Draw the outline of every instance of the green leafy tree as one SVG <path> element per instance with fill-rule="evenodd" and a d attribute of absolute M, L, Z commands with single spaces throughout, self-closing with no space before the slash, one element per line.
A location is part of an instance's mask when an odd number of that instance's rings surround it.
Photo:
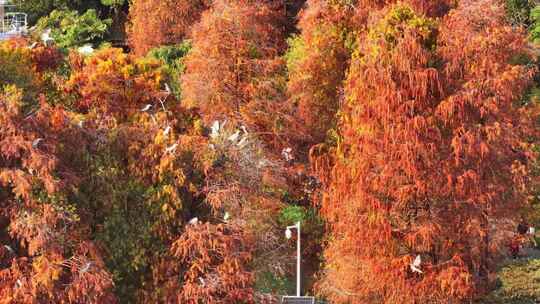
<path fill-rule="evenodd" d="M 19 10 L 26 12 L 29 16 L 29 22 L 32 24 L 36 22 L 42 17 L 49 15 L 52 11 L 57 9 L 72 10 L 76 10 L 80 12 L 83 12 L 89 9 L 100 9 L 100 0 L 14 0 L 13 2 L 18 6 Z M 108 0 L 113 2 L 116 0 Z M 102 0 L 105 2 L 106 0 Z"/>
<path fill-rule="evenodd" d="M 48 28 L 52 30 L 52 35 L 58 45 L 63 48 L 67 48 L 79 46 L 89 43 L 98 44 L 106 35 L 109 27 L 112 23 L 112 19 L 100 19 L 95 9 L 91 9 L 80 15 L 77 11 L 71 10 L 54 10 L 50 15 L 39 20 L 37 25 L 39 30 L 44 30 Z"/>

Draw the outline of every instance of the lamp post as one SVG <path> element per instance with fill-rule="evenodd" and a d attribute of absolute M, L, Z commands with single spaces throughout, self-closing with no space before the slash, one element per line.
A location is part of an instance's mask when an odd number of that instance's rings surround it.
<path fill-rule="evenodd" d="M 301 296 L 301 243 L 301 239 L 300 235 L 301 231 L 300 226 L 300 222 L 298 222 L 294 225 L 286 227 L 285 235 L 288 240 L 292 237 L 292 233 L 291 229 L 297 228 L 297 259 L 296 288 L 296 296 L 299 297 Z"/>

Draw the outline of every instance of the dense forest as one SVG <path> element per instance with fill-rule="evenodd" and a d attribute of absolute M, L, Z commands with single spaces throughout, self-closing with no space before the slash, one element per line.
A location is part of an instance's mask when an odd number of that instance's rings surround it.
<path fill-rule="evenodd" d="M 31 29 L 26 36 L 0 41 L 0 303 L 153 303 L 222 304 L 279 303 L 279 296 L 296 293 L 296 233 L 286 238 L 285 227 L 301 223 L 302 294 L 314 296 L 323 303 L 350 304 L 531 304 L 540 302 L 540 236 L 533 227 L 540 225 L 540 0 L 17 0 L 15 8 L 28 14 Z"/>

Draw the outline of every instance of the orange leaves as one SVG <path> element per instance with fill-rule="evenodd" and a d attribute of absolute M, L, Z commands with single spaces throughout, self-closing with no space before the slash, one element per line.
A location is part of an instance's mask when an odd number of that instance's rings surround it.
<path fill-rule="evenodd" d="M 339 127 L 341 137 L 321 211 L 328 221 L 332 238 L 324 252 L 328 263 L 321 285 L 331 301 L 338 303 L 362 303 L 367 298 L 377 297 L 379 303 L 401 303 L 462 301 L 482 292 L 487 275 L 492 269 L 489 221 L 498 219 L 502 213 L 511 216 L 525 203 L 529 187 L 525 179 L 529 169 L 526 156 L 531 152 L 525 143 L 530 133 L 530 121 L 523 120 L 516 102 L 523 94 L 530 80 L 531 70 L 510 62 L 512 56 L 523 52 L 523 35 L 504 23 L 502 11 L 492 0 L 478 2 L 466 1 L 442 19 L 440 25 L 402 4 L 389 6 L 379 20 L 374 13 L 370 32 L 364 35 L 360 32 L 345 84 L 345 102 L 341 109 Z M 410 276 L 395 264 L 407 255 L 422 255 L 424 274 Z M 344 270 L 352 261 L 362 261 L 362 265 L 348 271 Z M 347 294 L 331 288 L 345 284 Z M 354 275 L 354 284 L 343 283 Z"/>
<path fill-rule="evenodd" d="M 207 0 L 137 0 L 131 3 L 129 12 L 130 24 L 128 28 L 128 37 L 130 45 L 137 56 L 144 56 L 151 49 L 163 45 L 180 44 L 184 38 L 190 37 L 191 28 L 199 19 L 202 12 L 206 10 L 210 5 L 211 1 Z"/>
<path fill-rule="evenodd" d="M 269 75 L 269 67 L 273 66 L 274 57 L 278 56 L 282 43 L 280 30 L 278 26 L 279 14 L 266 8 L 268 4 L 255 1 L 236 1 L 220 0 L 214 2 L 211 8 L 203 14 L 201 21 L 193 29 L 193 48 L 185 59 L 186 73 L 182 77 L 184 101 L 189 107 L 198 108 L 206 122 L 228 117 L 239 120 L 250 114 L 242 115 L 241 110 L 243 106 L 252 102 L 252 92 L 257 91 L 252 88 L 256 83 L 264 81 Z"/>
<path fill-rule="evenodd" d="M 251 248 L 250 238 L 241 231 L 238 227 L 231 225 L 205 223 L 186 226 L 186 230 L 178 240 L 172 246 L 172 252 L 183 263 L 186 270 L 183 276 L 184 283 L 181 287 L 177 301 L 184 303 L 233 303 L 240 302 L 253 303 L 253 291 L 250 287 L 253 278 L 248 269 L 248 264 L 251 259 Z"/>
<path fill-rule="evenodd" d="M 147 104 L 157 104 L 157 97 L 164 95 L 160 87 L 163 77 L 159 61 L 136 59 L 130 55 L 123 53 L 121 49 L 108 48 L 97 52 L 93 55 L 85 59 L 84 64 L 77 63 L 77 56 L 72 56 L 74 72 L 66 85 L 66 89 L 81 96 L 76 105 L 83 111 L 95 111 L 99 113 L 113 114 L 116 119 L 121 120 L 143 108 Z"/>

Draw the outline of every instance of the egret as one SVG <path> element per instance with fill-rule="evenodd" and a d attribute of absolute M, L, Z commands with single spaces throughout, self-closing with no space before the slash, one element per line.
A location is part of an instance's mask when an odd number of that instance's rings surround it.
<path fill-rule="evenodd" d="M 34 140 L 32 144 L 33 149 L 34 148 L 37 148 L 39 145 L 43 140 L 43 138 L 38 138 Z"/>
<path fill-rule="evenodd" d="M 198 219 L 199 218 L 195 217 L 193 218 L 188 222 L 190 225 L 194 225 L 198 224 Z"/>
<path fill-rule="evenodd" d="M 211 127 L 211 131 L 212 131 L 210 136 L 212 137 L 210 138 L 217 138 L 219 135 L 220 125 L 219 121 L 215 120 Z"/>
<path fill-rule="evenodd" d="M 230 217 L 230 214 L 227 212 L 225 212 L 224 217 L 223 216 L 224 221 L 228 221 Z"/>
<path fill-rule="evenodd" d="M 152 108 L 152 105 L 151 104 L 147 104 L 144 108 L 141 109 L 141 112 L 146 112 Z"/>
<path fill-rule="evenodd" d="M 50 36 L 51 34 L 51 30 L 52 29 L 48 28 L 41 34 L 41 38 L 45 45 L 49 45 L 49 43 L 54 42 L 54 39 Z"/>
<path fill-rule="evenodd" d="M 173 145 L 166 148 L 166 152 L 169 153 L 173 153 L 176 149 L 178 145 L 178 143 L 177 143 L 173 144 Z"/>
<path fill-rule="evenodd" d="M 85 56 L 89 56 L 90 55 L 94 52 L 94 48 L 90 45 L 88 44 L 82 47 L 78 48 L 78 52 L 83 55 Z"/>
<path fill-rule="evenodd" d="M 165 90 L 169 95 L 173 93 L 172 92 L 168 84 L 169 83 L 165 83 Z"/>
<path fill-rule="evenodd" d="M 535 227 L 531 227 L 533 226 L 529 227 L 529 231 L 528 231 L 530 235 L 535 235 Z"/>
<path fill-rule="evenodd" d="M 80 120 L 78 123 L 78 127 L 80 128 L 84 128 L 84 120 Z"/>
<path fill-rule="evenodd" d="M 16 284 L 16 285 L 18 288 L 22 287 L 22 283 L 20 279 L 17 279 Z"/>
<path fill-rule="evenodd" d="M 80 273 L 84 273 L 88 271 L 92 265 L 92 262 L 88 262 L 80 269 Z"/>
<path fill-rule="evenodd" d="M 421 256 L 419 255 L 418 254 L 412 264 L 410 264 L 410 267 L 412 271 L 417 273 L 421 274 L 424 272 L 419 268 L 422 262 L 421 260 Z"/>
<path fill-rule="evenodd" d="M 8 245 L 4 245 L 4 249 L 5 247 L 7 251 L 8 249 L 8 252 L 12 253 L 10 254 L 15 254 L 14 250 L 9 246 Z"/>
<path fill-rule="evenodd" d="M 230 136 L 229 136 L 228 140 L 232 142 L 238 141 L 236 140 L 238 139 L 240 135 L 240 131 L 236 131 L 235 133 Z"/>
<path fill-rule="evenodd" d="M 38 43 L 37 42 L 33 42 L 29 47 L 28 45 L 28 49 L 34 49 L 37 45 Z"/>
<path fill-rule="evenodd" d="M 169 132 L 170 134 L 171 129 L 170 125 L 169 127 L 168 125 L 165 130 L 163 132 L 164 136 L 168 136 Z"/>
<path fill-rule="evenodd" d="M 288 147 L 288 148 L 283 149 L 281 154 L 286 161 L 288 162 L 293 160 L 294 158 L 294 156 L 292 154 L 292 148 Z"/>
<path fill-rule="evenodd" d="M 246 126 L 245 128 L 245 126 L 241 126 L 241 129 L 247 137 L 248 133 Z"/>

